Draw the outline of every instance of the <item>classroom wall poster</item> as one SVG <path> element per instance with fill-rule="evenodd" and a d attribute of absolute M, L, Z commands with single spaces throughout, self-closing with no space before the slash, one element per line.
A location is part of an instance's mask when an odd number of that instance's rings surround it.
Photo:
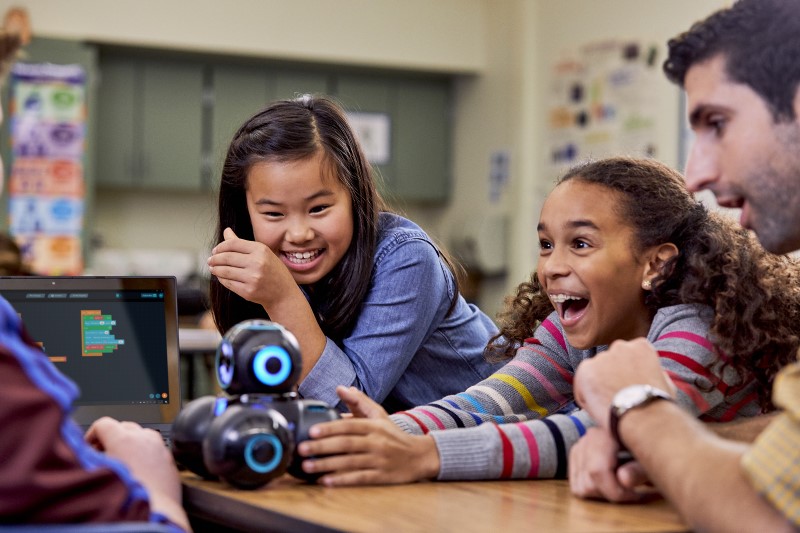
<path fill-rule="evenodd" d="M 548 166 L 553 180 L 572 165 L 588 159 L 593 160 L 612 155 L 624 155 L 656 157 L 658 153 L 655 126 L 655 115 L 657 110 L 656 91 L 660 73 L 657 57 L 658 45 L 638 42 L 613 40 L 585 44 L 572 51 L 562 60 L 555 63 L 552 68 L 548 110 Z"/>
<path fill-rule="evenodd" d="M 11 78 L 11 116 L 12 168 L 9 183 L 9 231 L 22 249 L 24 260 L 37 275 L 79 275 L 83 269 L 81 238 L 83 226 L 85 188 L 83 170 L 86 123 L 86 77 L 83 68 L 77 65 L 33 64 L 19 63 L 13 67 Z"/>

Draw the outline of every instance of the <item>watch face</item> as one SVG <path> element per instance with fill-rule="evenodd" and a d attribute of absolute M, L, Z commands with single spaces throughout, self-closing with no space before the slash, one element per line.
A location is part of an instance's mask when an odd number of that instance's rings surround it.
<path fill-rule="evenodd" d="M 651 387 L 644 385 L 632 385 L 621 390 L 614 396 L 613 405 L 618 409 L 624 411 L 641 403 L 648 398 Z"/>

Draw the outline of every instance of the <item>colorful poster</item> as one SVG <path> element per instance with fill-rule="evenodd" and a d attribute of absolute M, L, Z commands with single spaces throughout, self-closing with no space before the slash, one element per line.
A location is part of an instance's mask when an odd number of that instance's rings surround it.
<path fill-rule="evenodd" d="M 582 161 L 616 155 L 655 157 L 659 154 L 656 140 L 655 117 L 658 104 L 655 97 L 655 88 L 661 76 L 657 58 L 658 46 L 638 42 L 605 41 L 587 44 L 578 48 L 566 58 L 553 65 L 549 95 L 548 122 L 549 162 L 553 180 L 567 168 Z"/>
<path fill-rule="evenodd" d="M 22 250 L 24 260 L 37 275 L 79 275 L 83 269 L 81 238 L 83 229 L 85 192 L 83 171 L 86 125 L 86 107 L 85 102 L 86 78 L 82 67 L 78 65 L 64 65 L 19 63 L 12 69 L 11 84 L 11 108 L 12 167 L 9 183 L 9 230 Z"/>

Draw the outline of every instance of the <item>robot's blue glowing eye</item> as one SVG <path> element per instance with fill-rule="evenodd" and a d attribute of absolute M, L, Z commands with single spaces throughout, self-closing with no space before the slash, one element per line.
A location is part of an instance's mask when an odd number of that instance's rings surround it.
<path fill-rule="evenodd" d="M 292 370 L 292 362 L 288 353 L 284 348 L 277 346 L 267 346 L 260 349 L 256 354 L 253 360 L 253 370 L 257 379 L 266 386 L 276 386 L 285 382 Z"/>
<path fill-rule="evenodd" d="M 221 387 L 226 388 L 229 386 L 233 378 L 234 368 L 234 364 L 233 349 L 230 342 L 223 340 L 219 346 L 216 356 L 217 379 Z"/>
<path fill-rule="evenodd" d="M 250 469 L 261 474 L 265 474 L 274 470 L 280 463 L 283 456 L 283 446 L 281 442 L 275 435 L 269 434 L 259 434 L 250 438 L 245 447 L 244 454 L 245 462 Z"/>
<path fill-rule="evenodd" d="M 214 416 L 217 417 L 221 416 L 226 409 L 228 404 L 227 398 L 221 397 L 216 399 L 214 406 Z"/>

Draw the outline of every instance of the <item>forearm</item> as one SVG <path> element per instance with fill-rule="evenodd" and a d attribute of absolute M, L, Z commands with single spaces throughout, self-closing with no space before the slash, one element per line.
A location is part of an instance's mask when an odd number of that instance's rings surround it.
<path fill-rule="evenodd" d="M 571 369 L 565 359 L 567 355 L 542 345 L 530 344 L 519 349 L 514 359 L 486 379 L 468 388 L 465 392 L 448 396 L 438 401 L 393 415 L 393 420 L 406 431 L 417 434 L 444 429 L 473 427 L 486 422 L 505 424 L 541 419 L 560 411 L 566 406 L 572 404 L 572 385 L 566 376 L 571 376 Z"/>
<path fill-rule="evenodd" d="M 709 423 L 705 425 L 717 435 L 723 438 L 748 443 L 752 443 L 770 422 L 774 420 L 776 413 L 770 413 L 749 418 L 727 423 Z"/>
<path fill-rule="evenodd" d="M 620 422 L 619 431 L 623 441 L 643 466 L 655 484 L 676 507 L 692 528 L 704 531 L 730 531 L 734 530 L 753 531 L 780 531 L 787 527 L 780 514 L 756 493 L 747 480 L 740 465 L 741 456 L 746 448 L 743 444 L 724 440 L 704 428 L 700 423 L 671 402 L 659 401 L 630 412 Z"/>
<path fill-rule="evenodd" d="M 305 378 L 318 361 L 325 347 L 326 337 L 319 326 L 312 310 L 299 287 L 296 285 L 288 287 L 285 296 L 279 300 L 263 305 L 271 320 L 281 324 L 297 338 L 302 356 L 302 366 L 300 382 Z"/>
<path fill-rule="evenodd" d="M 435 440 L 440 459 L 439 480 L 469 479 L 528 478 L 566 478 L 568 451 L 593 423 L 585 411 L 579 411 L 572 415 L 554 415 L 543 419 L 514 424 L 486 424 L 472 428 L 433 432 L 429 434 Z"/>

